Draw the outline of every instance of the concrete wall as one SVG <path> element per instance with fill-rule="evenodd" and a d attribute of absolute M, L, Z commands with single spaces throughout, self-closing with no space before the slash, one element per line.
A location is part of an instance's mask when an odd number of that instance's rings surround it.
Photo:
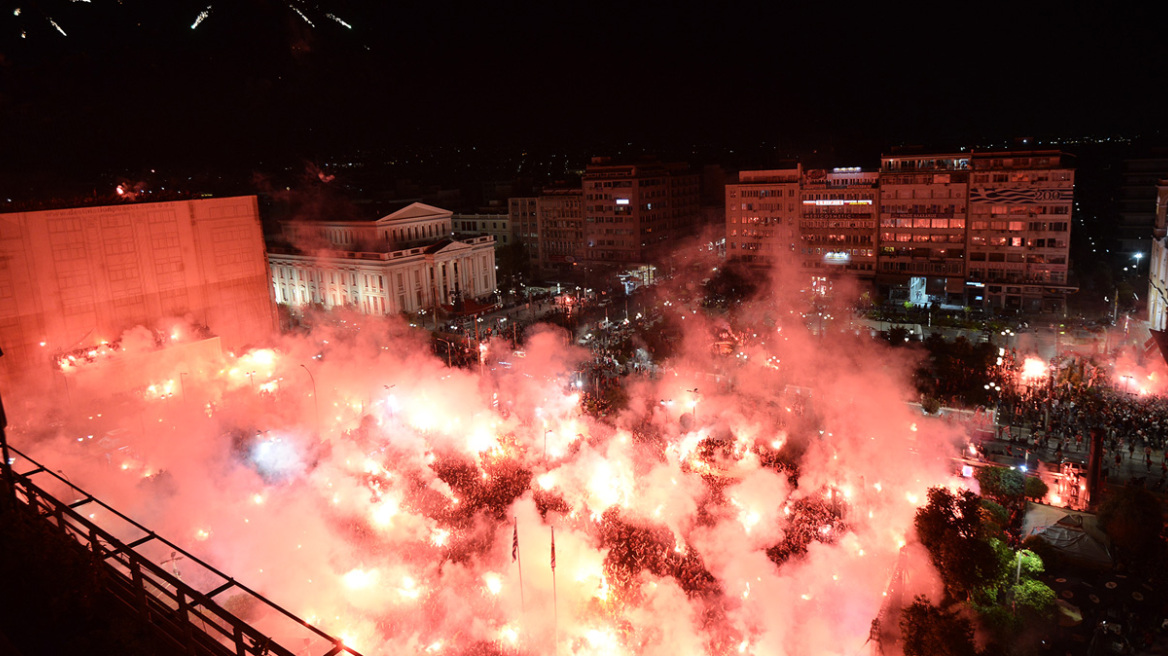
<path fill-rule="evenodd" d="M 139 324 L 153 328 L 166 317 L 188 318 L 219 336 L 225 348 L 236 349 L 269 335 L 277 327 L 256 197 L 236 197 L 0 214 L 0 345 L 5 355 L 0 360 L 0 372 L 5 378 L 49 374 L 51 355 L 118 339 L 124 331 Z"/>

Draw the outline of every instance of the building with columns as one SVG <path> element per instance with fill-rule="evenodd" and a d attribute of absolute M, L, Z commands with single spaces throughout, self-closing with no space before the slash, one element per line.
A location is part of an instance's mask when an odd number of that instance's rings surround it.
<path fill-rule="evenodd" d="M 460 240 L 452 238 L 452 212 L 421 203 L 414 203 L 372 222 L 291 221 L 281 224 L 286 244 L 269 246 L 268 256 L 276 302 L 295 308 L 316 304 L 325 307 L 351 307 L 364 314 L 383 315 L 438 310 L 459 311 L 465 303 L 486 299 L 496 291 L 494 237 L 487 235 Z"/>

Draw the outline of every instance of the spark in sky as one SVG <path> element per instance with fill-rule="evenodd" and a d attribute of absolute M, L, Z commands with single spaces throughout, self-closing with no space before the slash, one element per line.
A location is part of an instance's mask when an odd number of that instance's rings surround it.
<path fill-rule="evenodd" d="M 352 29 L 352 25 L 342 19 L 331 13 L 327 13 L 326 17 L 338 23 L 344 27 L 348 29 Z"/>
<path fill-rule="evenodd" d="M 191 26 L 191 30 L 198 28 L 201 23 L 208 17 L 212 8 L 212 5 L 208 5 L 207 8 L 200 12 Z"/>

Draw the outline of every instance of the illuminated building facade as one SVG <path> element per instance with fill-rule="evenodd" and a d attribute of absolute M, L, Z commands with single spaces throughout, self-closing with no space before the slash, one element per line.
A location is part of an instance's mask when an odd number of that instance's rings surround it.
<path fill-rule="evenodd" d="M 155 203 L 145 203 L 0 214 L 0 339 L 4 353 L 0 367 L 10 378 L 34 371 L 48 373 L 52 354 L 82 349 L 118 339 L 123 332 L 140 324 L 152 329 L 161 318 L 174 317 L 206 326 L 229 349 L 267 338 L 276 326 L 257 199 L 251 196 Z"/>
<path fill-rule="evenodd" d="M 1064 164 L 1065 155 L 1056 151 L 979 152 L 973 155 L 969 189 L 969 200 L 967 284 L 984 291 L 984 306 L 1010 310 L 1053 311 L 1065 308 L 1066 296 L 1076 290 L 1068 281 L 1070 236 L 1074 186 L 1074 170 Z"/>
<path fill-rule="evenodd" d="M 870 280 L 874 277 L 876 258 L 876 230 L 879 174 L 872 172 L 864 172 L 858 167 L 844 167 L 828 171 L 817 169 L 805 171 L 800 184 L 799 251 L 804 269 L 816 273 L 847 271 L 862 280 Z"/>
<path fill-rule="evenodd" d="M 700 176 L 691 172 L 686 164 L 651 161 L 634 163 L 614 163 L 610 158 L 596 157 L 586 168 L 583 179 L 584 250 L 581 257 L 589 264 L 622 265 L 647 262 L 677 239 L 694 234 L 700 221 Z"/>
<path fill-rule="evenodd" d="M 1005 152 L 895 155 L 882 157 L 880 173 L 867 173 L 854 168 L 804 172 L 797 184 L 800 209 L 798 231 L 785 230 L 782 205 L 771 194 L 791 194 L 792 182 L 780 190 L 776 171 L 741 172 L 739 184 L 727 186 L 727 236 L 730 258 L 766 264 L 783 257 L 793 244 L 803 269 L 814 271 L 847 271 L 862 279 L 873 279 L 882 296 L 919 304 L 943 303 L 1009 310 L 1052 311 L 1064 308 L 1067 295 L 1076 289 L 1069 281 L 1069 244 L 1075 173 L 1058 151 Z"/>
<path fill-rule="evenodd" d="M 1150 329 L 1161 331 L 1168 330 L 1168 180 L 1161 180 L 1157 188 L 1149 270 L 1148 309 L 1148 325 Z"/>
<path fill-rule="evenodd" d="M 907 292 L 906 300 L 923 305 L 938 300 L 964 305 L 968 200 L 968 189 L 971 161 L 969 154 L 919 154 L 907 156 L 883 156 L 881 161 L 877 283 L 887 297 L 893 289 Z"/>
<path fill-rule="evenodd" d="M 288 222 L 282 226 L 288 245 L 269 247 L 271 279 L 276 301 L 295 308 L 315 304 L 328 308 L 346 305 L 366 314 L 377 315 L 431 311 L 442 305 L 457 309 L 460 302 L 483 299 L 496 292 L 494 237 L 487 235 L 461 240 L 452 239 L 452 212 L 420 203 L 415 203 L 373 222 Z"/>
<path fill-rule="evenodd" d="M 796 168 L 739 172 L 738 184 L 727 184 L 725 188 L 726 206 L 726 246 L 728 255 L 746 262 L 771 262 L 790 255 L 799 249 L 799 222 L 801 215 L 800 181 L 802 177 L 802 168 Z"/>

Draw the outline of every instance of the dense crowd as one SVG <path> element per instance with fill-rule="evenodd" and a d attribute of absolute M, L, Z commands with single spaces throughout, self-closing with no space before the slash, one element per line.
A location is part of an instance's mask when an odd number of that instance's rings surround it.
<path fill-rule="evenodd" d="M 1007 444 L 1007 454 L 1028 457 L 1032 450 L 1059 465 L 1072 458 L 1082 463 L 1089 451 L 1093 433 L 1102 440 L 1105 473 L 1127 467 L 1129 471 L 1160 475 L 1161 479 L 1168 478 L 1168 397 L 1152 394 L 1134 394 L 1105 384 L 1048 386 L 1031 386 L 1018 393 L 1004 395 L 999 407 L 997 437 Z"/>

